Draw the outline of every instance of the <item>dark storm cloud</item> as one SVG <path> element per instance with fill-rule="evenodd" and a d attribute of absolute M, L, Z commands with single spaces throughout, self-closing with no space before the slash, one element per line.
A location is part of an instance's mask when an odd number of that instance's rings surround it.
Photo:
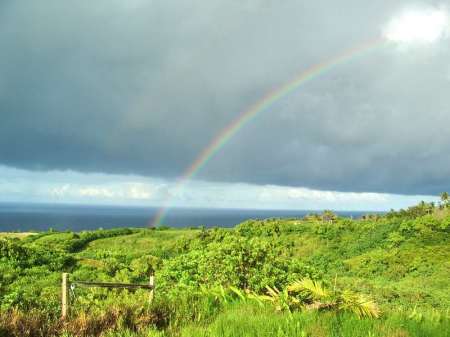
<path fill-rule="evenodd" d="M 328 1 L 212 1 L 86 1 L 64 2 L 56 1 L 3 1 L 0 6 L 0 164 L 35 170 L 68 169 L 89 172 L 137 174 L 169 178 L 178 177 L 218 132 L 250 105 L 271 89 L 284 83 L 309 66 L 354 45 L 378 35 L 389 18 L 407 5 L 407 1 L 379 1 L 370 3 L 353 0 L 335 3 Z M 199 174 L 199 178 L 212 180 L 302 186 L 327 190 L 409 193 L 435 193 L 450 188 L 450 138 L 447 131 L 450 120 L 450 48 L 447 40 L 437 45 L 405 49 L 394 47 L 381 49 L 336 68 L 277 103 L 240 131 Z"/>

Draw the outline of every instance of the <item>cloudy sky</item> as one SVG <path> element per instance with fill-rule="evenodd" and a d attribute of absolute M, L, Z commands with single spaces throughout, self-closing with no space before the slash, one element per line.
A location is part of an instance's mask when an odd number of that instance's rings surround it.
<path fill-rule="evenodd" d="M 133 0 L 61 1 L 57 0 L 25 1 L 5 0 L 0 2 L 0 201 L 88 203 L 156 206 L 169 203 L 176 206 L 321 209 L 325 208 L 377 210 L 402 207 L 450 189 L 450 33 L 448 0 L 424 1 L 383 0 L 369 2 L 357 0 L 330 1 L 264 0 L 227 1 L 223 0 Z M 271 105 L 235 134 L 188 183 L 179 185 L 179 179 L 207 145 L 230 123 L 269 92 L 283 85 L 311 67 L 357 45 L 378 38 L 385 39 L 382 46 L 332 68 Z"/>

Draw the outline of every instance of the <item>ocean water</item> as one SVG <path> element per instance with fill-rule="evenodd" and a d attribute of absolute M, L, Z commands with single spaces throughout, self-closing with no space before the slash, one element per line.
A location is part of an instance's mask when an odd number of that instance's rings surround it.
<path fill-rule="evenodd" d="M 69 205 L 0 203 L 0 232 L 9 231 L 43 231 L 51 228 L 57 230 L 71 230 L 76 231 L 103 228 L 128 227 L 145 227 L 151 224 L 158 210 L 158 208 L 103 206 L 91 206 Z M 163 222 L 166 226 L 175 227 L 204 226 L 209 227 L 232 227 L 248 219 L 285 218 L 301 217 L 313 211 L 301 210 L 258 210 L 220 209 L 176 208 L 169 211 Z M 342 216 L 357 218 L 368 212 L 349 212 L 335 212 Z"/>

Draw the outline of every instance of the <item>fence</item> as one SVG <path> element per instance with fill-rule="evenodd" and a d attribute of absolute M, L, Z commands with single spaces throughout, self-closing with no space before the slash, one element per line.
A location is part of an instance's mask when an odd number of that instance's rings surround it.
<path fill-rule="evenodd" d="M 153 299 L 154 295 L 155 285 L 155 280 L 154 275 L 150 275 L 149 282 L 148 284 L 138 284 L 116 283 L 95 282 L 81 281 L 69 281 L 69 273 L 62 273 L 62 286 L 61 307 L 62 319 L 64 319 L 68 316 L 69 310 L 69 288 L 76 285 L 82 287 L 92 287 L 111 288 L 134 289 L 149 289 L 149 302 L 151 303 Z"/>

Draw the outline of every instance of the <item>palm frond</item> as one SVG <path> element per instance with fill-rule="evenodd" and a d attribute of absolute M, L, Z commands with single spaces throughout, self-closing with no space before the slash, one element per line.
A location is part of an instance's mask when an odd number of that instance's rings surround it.
<path fill-rule="evenodd" d="M 266 289 L 269 295 L 275 298 L 278 297 L 279 297 L 280 291 L 275 287 L 266 286 Z"/>
<path fill-rule="evenodd" d="M 225 291 L 225 288 L 221 285 L 219 289 L 220 290 L 220 294 L 222 298 L 222 300 L 226 303 L 228 303 L 228 297 Z"/>
<path fill-rule="evenodd" d="M 321 282 L 314 281 L 308 278 L 299 280 L 295 281 L 281 291 L 274 287 L 266 286 L 267 293 L 263 295 L 248 294 L 246 298 L 252 298 L 257 299 L 260 303 L 265 302 L 271 302 L 278 311 L 289 311 L 301 309 L 310 310 L 330 310 L 339 311 L 343 310 L 352 312 L 359 317 L 378 318 L 382 314 L 376 302 L 371 297 L 348 290 L 340 290 L 336 288 L 336 280 L 333 292 L 326 289 Z"/>
<path fill-rule="evenodd" d="M 379 308 L 377 304 L 373 299 L 366 295 L 362 294 L 357 294 L 351 291 L 347 290 L 342 292 L 340 296 L 340 305 L 341 309 L 350 311 L 355 313 L 360 318 L 366 317 L 371 318 L 379 318 L 381 314 L 381 310 Z"/>
<path fill-rule="evenodd" d="M 270 296 L 260 295 L 255 294 L 257 293 L 251 292 L 247 294 L 247 298 L 251 300 L 254 300 L 261 306 L 265 305 L 263 301 L 267 301 L 268 299 L 263 297 L 268 297 Z"/>
<path fill-rule="evenodd" d="M 329 296 L 329 293 L 320 282 L 317 282 L 312 280 L 308 278 L 303 278 L 305 279 L 295 281 L 287 287 L 287 291 L 290 292 L 307 292 L 312 297 L 316 299 L 320 299 L 325 298 Z"/>
<path fill-rule="evenodd" d="M 233 286 L 229 286 L 229 289 L 235 294 L 243 301 L 245 301 L 246 297 L 244 296 L 244 292 L 241 290 Z"/>

